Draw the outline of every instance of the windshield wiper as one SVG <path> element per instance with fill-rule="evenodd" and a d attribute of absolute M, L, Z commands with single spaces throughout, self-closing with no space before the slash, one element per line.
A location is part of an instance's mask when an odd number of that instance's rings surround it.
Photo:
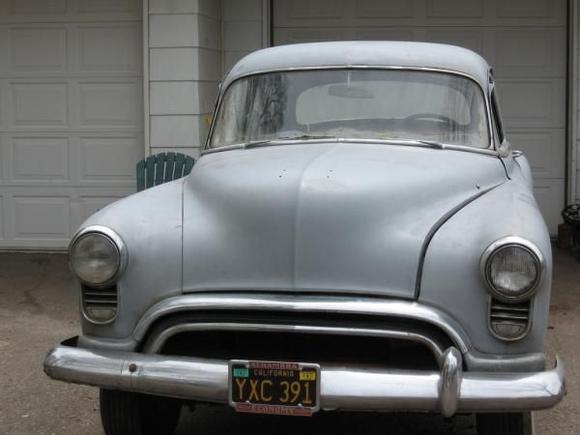
<path fill-rule="evenodd" d="M 427 146 L 431 148 L 440 149 L 444 149 L 448 146 L 446 144 L 441 142 L 430 140 L 406 139 L 391 138 L 387 139 L 373 139 L 351 138 L 349 139 L 344 139 L 347 141 L 360 142 L 380 144 L 398 145 L 411 146 Z"/>
<path fill-rule="evenodd" d="M 336 136 L 324 135 L 316 135 L 302 134 L 304 135 L 288 136 L 284 136 L 278 137 L 271 139 L 265 140 L 261 140 L 245 143 L 242 147 L 246 149 L 251 148 L 262 146 L 266 146 L 271 144 L 275 144 L 279 142 L 283 142 L 297 140 L 305 140 L 328 139 L 334 139 Z"/>
<path fill-rule="evenodd" d="M 435 148 L 439 149 L 443 149 L 445 148 L 445 144 L 441 143 L 441 142 L 429 140 L 416 140 L 416 142 Z"/>

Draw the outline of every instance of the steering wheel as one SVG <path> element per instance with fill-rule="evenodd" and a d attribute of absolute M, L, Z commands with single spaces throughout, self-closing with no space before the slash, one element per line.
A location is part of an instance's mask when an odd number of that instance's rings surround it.
<path fill-rule="evenodd" d="M 404 118 L 404 121 L 411 121 L 426 120 L 431 120 L 446 124 L 450 126 L 456 125 L 456 121 L 444 115 L 432 113 L 417 113 Z"/>

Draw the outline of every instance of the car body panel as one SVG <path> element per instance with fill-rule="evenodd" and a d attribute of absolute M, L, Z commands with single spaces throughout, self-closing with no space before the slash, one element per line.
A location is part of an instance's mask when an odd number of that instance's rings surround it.
<path fill-rule="evenodd" d="M 330 42 L 295 44 L 268 48 L 251 53 L 238 61 L 224 79 L 224 88 L 239 77 L 266 71 L 275 71 L 299 69 L 340 67 L 375 67 L 432 69 L 453 71 L 471 77 L 484 89 L 488 87 L 489 65 L 479 54 L 465 48 L 443 44 L 415 42 L 387 41 L 342 41 L 340 42 Z"/>
<path fill-rule="evenodd" d="M 184 288 L 186 292 L 216 290 L 343 292 L 407 298 L 415 298 L 417 271 L 426 237 L 441 217 L 472 197 L 507 180 L 504 168 L 497 157 L 449 150 L 436 150 L 394 145 L 335 143 L 301 145 L 278 145 L 250 150 L 231 151 L 206 155 L 197 163 L 185 185 L 184 196 Z"/>
<path fill-rule="evenodd" d="M 97 325 L 82 318 L 83 334 L 117 338 L 129 337 L 140 317 L 150 305 L 165 298 L 179 294 L 182 288 L 181 254 L 182 244 L 182 195 L 184 179 L 179 179 L 135 194 L 111 204 L 94 214 L 83 224 L 83 228 L 92 225 L 102 225 L 110 228 L 120 235 L 127 247 L 128 260 L 126 269 L 118 282 L 119 298 L 118 317 L 113 323 Z"/>
<path fill-rule="evenodd" d="M 546 226 L 529 187 L 525 172 L 515 165 L 510 173 L 511 180 L 486 194 L 454 215 L 434 236 L 426 253 L 420 296 L 420 301 L 440 308 L 452 314 L 465 327 L 477 350 L 484 353 L 513 354 L 528 352 L 542 352 L 548 318 L 552 265 L 550 240 Z M 488 311 L 482 308 L 489 306 L 490 292 L 481 276 L 480 263 L 482 253 L 492 242 L 507 236 L 518 236 L 528 240 L 538 247 L 544 256 L 545 270 L 533 302 L 531 330 L 526 337 L 516 342 L 506 342 L 491 336 L 488 327 Z M 525 166 L 526 162 L 523 156 L 517 159 Z"/>

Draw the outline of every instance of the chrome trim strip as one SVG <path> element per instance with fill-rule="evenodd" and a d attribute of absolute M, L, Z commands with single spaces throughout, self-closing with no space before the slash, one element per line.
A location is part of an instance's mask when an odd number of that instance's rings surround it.
<path fill-rule="evenodd" d="M 320 404 L 323 410 L 408 411 L 442 412 L 446 416 L 454 412 L 500 412 L 542 409 L 552 407 L 562 399 L 565 393 L 564 368 L 559 359 L 555 369 L 532 373 L 508 373 L 460 372 L 461 354 L 451 347 L 446 353 L 446 362 L 443 370 L 439 372 L 392 370 L 321 365 Z M 100 351 L 60 345 L 49 352 L 44 363 L 44 369 L 47 375 L 56 380 L 149 394 L 173 397 L 203 402 L 228 403 L 228 361 L 167 356 L 115 351 Z"/>
<path fill-rule="evenodd" d="M 414 296 L 417 300 L 420 297 L 423 280 L 423 276 L 424 268 L 427 252 L 433 238 L 440 229 L 457 213 L 479 198 L 505 183 L 505 181 L 494 185 L 479 191 L 451 208 L 439 218 L 437 220 L 431 227 L 425 237 L 421 247 L 419 260 L 415 282 Z"/>
<path fill-rule="evenodd" d="M 421 321 L 432 324 L 442 330 L 455 344 L 462 353 L 468 352 L 472 347 L 468 336 L 459 323 L 442 311 L 413 301 L 392 300 L 372 298 L 310 295 L 266 294 L 189 294 L 165 299 L 149 308 L 136 326 L 132 335 L 134 340 L 138 342 L 142 341 L 150 327 L 157 320 L 168 315 L 186 311 L 220 310 L 235 311 L 274 311 L 308 313 L 358 314 L 362 315 L 398 317 Z"/>
<path fill-rule="evenodd" d="M 427 336 L 421 334 L 401 331 L 391 330 L 348 327 L 313 326 L 307 325 L 292 325 L 244 323 L 184 323 L 172 326 L 164 330 L 142 349 L 144 353 L 156 354 L 160 352 L 163 346 L 168 339 L 177 334 L 185 332 L 198 331 L 237 331 L 260 332 L 286 332 L 306 334 L 311 333 L 334 335 L 365 336 L 387 338 L 395 338 L 418 342 L 423 344 L 430 348 L 440 365 L 443 363 L 443 350 L 437 343 Z"/>
<path fill-rule="evenodd" d="M 531 298 L 542 281 L 545 275 L 546 261 L 540 249 L 535 244 L 528 240 L 518 236 L 508 236 L 499 239 L 490 244 L 483 253 L 480 260 L 480 269 L 484 279 L 491 293 L 498 299 L 506 303 L 522 302 Z M 532 286 L 523 294 L 517 297 L 508 297 L 497 291 L 489 279 L 488 272 L 488 261 L 492 254 L 498 250 L 510 246 L 519 246 L 529 251 L 536 259 L 538 270 L 538 276 Z"/>
<path fill-rule="evenodd" d="M 346 143 L 369 144 L 411 146 L 415 147 L 433 149 L 434 147 L 426 143 L 422 144 L 418 141 L 402 139 L 383 140 L 379 139 L 369 139 L 345 137 L 337 137 L 333 138 L 305 139 L 275 139 L 267 141 L 270 145 L 302 145 L 313 144 L 336 143 Z M 471 147 L 453 144 L 442 143 L 440 148 L 435 148 L 442 150 L 462 151 L 498 157 L 499 153 L 497 151 L 487 148 L 481 148 Z M 235 150 L 241 150 L 246 149 L 246 143 L 240 143 L 214 148 L 209 148 L 202 151 L 202 155 Z"/>
<path fill-rule="evenodd" d="M 357 69 L 392 70 L 401 70 L 433 72 L 458 75 L 469 79 L 475 83 L 482 92 L 486 107 L 487 123 L 489 142 L 487 150 L 498 151 L 498 147 L 494 143 L 490 101 L 489 100 L 489 83 L 487 89 L 480 83 L 478 79 L 470 74 L 456 70 L 441 68 L 427 67 L 395 66 L 386 66 L 358 65 L 354 64 L 352 65 L 333 65 L 287 68 L 275 68 L 258 70 L 231 77 L 227 77 L 221 85 L 217 100 L 215 106 L 215 111 L 210 128 L 206 137 L 206 141 L 201 154 L 203 155 L 205 151 L 212 148 L 210 144 L 218 114 L 222 103 L 223 97 L 231 85 L 240 79 L 255 75 L 277 72 L 307 71 L 318 70 Z"/>

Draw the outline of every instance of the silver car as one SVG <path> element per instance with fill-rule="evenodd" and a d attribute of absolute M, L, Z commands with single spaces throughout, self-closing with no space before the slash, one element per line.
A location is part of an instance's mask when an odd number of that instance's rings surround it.
<path fill-rule="evenodd" d="M 458 413 L 475 413 L 479 435 L 526 434 L 531 432 L 530 411 L 554 406 L 564 397 L 564 368 L 559 361 L 547 368 L 544 351 L 552 273 L 550 238 L 533 195 L 530 167 L 524 155 L 511 149 L 502 124 L 492 71 L 481 56 L 462 48 L 437 44 L 397 42 L 344 42 L 290 45 L 257 51 L 240 60 L 223 81 L 207 142 L 190 175 L 131 196 L 100 210 L 84 223 L 70 244 L 70 264 L 79 281 L 82 319 L 82 334 L 53 348 L 45 360 L 45 372 L 54 379 L 100 387 L 102 421 L 107 434 L 172 433 L 182 403 L 227 403 L 239 412 L 306 416 L 328 411 L 432 412 L 451 417 Z"/>

